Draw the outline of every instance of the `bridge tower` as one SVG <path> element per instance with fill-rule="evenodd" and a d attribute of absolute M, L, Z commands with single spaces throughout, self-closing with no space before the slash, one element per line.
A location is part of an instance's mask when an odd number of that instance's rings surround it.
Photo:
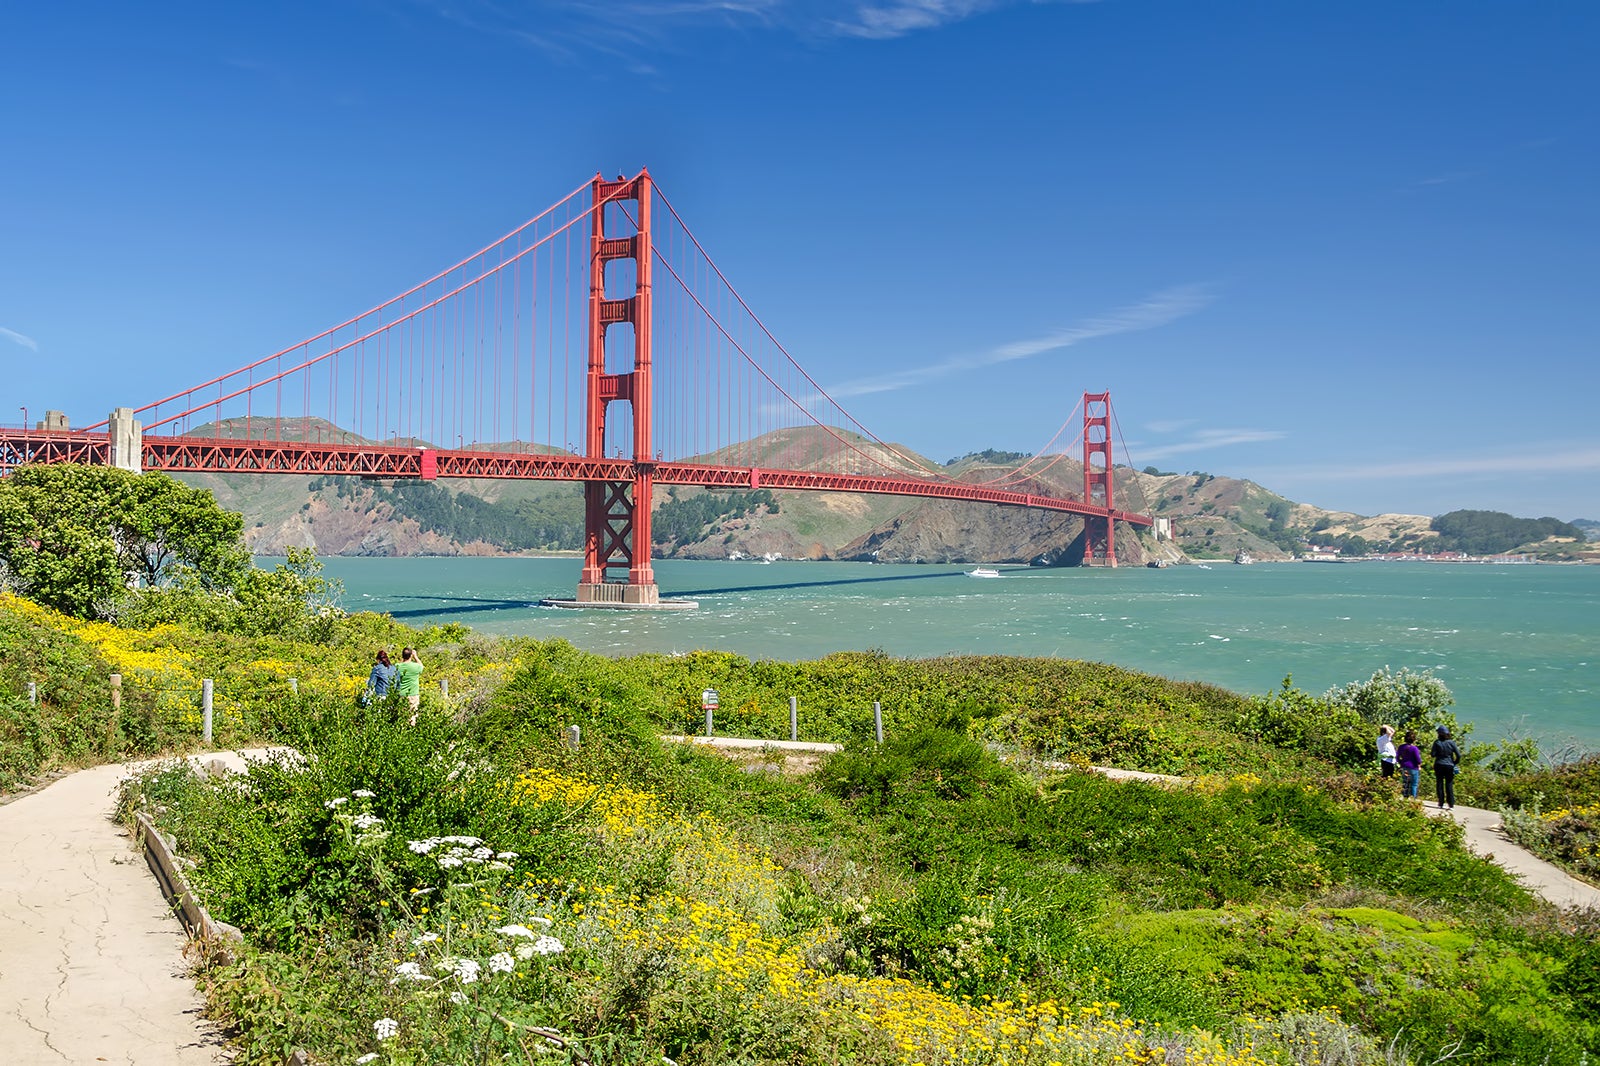
<path fill-rule="evenodd" d="M 1083 438 L 1084 499 L 1087 504 L 1106 508 L 1108 512 L 1104 517 L 1084 516 L 1084 565 L 1096 565 L 1095 546 L 1103 545 L 1100 563 L 1113 568 L 1117 566 L 1114 543 L 1114 520 L 1109 512 L 1115 510 L 1114 497 L 1112 447 L 1110 436 L 1110 415 L 1109 392 L 1095 394 L 1086 392 L 1083 396 L 1084 425 Z"/>
<path fill-rule="evenodd" d="M 628 481 L 588 481 L 585 486 L 584 562 L 577 591 L 578 605 L 641 607 L 661 606 L 651 563 L 651 504 L 655 464 L 652 439 L 652 250 L 651 239 L 652 181 L 646 169 L 634 178 L 608 181 L 597 175 L 591 184 L 592 191 L 585 456 L 604 459 L 606 418 L 610 404 L 626 403 L 632 413 L 634 478 Z M 620 373 L 606 372 L 607 333 L 613 326 L 631 326 L 633 351 L 632 370 Z M 606 286 L 608 264 L 631 260 L 635 266 L 633 294 L 610 299 Z M 607 231 L 608 205 L 630 205 L 625 212 L 634 223 L 623 235 L 611 236 Z"/>

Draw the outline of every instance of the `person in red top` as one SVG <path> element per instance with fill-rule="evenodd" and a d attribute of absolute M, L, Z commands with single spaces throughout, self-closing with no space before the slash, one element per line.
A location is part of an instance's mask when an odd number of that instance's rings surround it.
<path fill-rule="evenodd" d="M 1401 776 L 1403 796 L 1410 798 L 1418 798 L 1422 753 L 1416 742 L 1416 734 L 1414 730 L 1407 730 L 1404 736 L 1404 742 L 1397 750 L 1397 758 Z"/>

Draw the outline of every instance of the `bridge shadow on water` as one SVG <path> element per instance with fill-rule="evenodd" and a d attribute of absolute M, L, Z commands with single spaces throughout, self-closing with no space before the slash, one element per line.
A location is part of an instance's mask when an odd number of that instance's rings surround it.
<path fill-rule="evenodd" d="M 526 610 L 540 607 L 540 599 L 505 599 L 461 596 L 416 594 L 387 597 L 395 601 L 431 604 L 427 606 L 392 608 L 385 612 L 399 620 L 482 614 L 507 610 Z M 966 570 L 929 573 L 904 573 L 867 577 L 851 577 L 806 581 L 789 581 L 664 591 L 664 598 L 708 597 L 720 595 L 815 588 L 864 585 L 877 583 L 933 580 L 965 577 Z M 1025 572 L 1032 568 L 1017 567 L 1008 572 Z"/>
<path fill-rule="evenodd" d="M 391 597 L 398 601 L 433 601 L 437 606 L 390 609 L 386 613 L 396 619 L 426 618 L 447 615 L 475 614 L 507 610 L 531 609 L 539 606 L 539 600 L 517 599 L 490 599 L 486 598 L 440 595 L 404 595 Z"/>
<path fill-rule="evenodd" d="M 933 579 L 943 579 L 966 576 L 967 571 L 947 571 L 935 573 L 909 574 L 894 574 L 885 576 L 841 578 L 811 581 L 795 581 L 689 590 L 677 590 L 662 595 L 678 596 L 709 596 L 726 593 L 739 593 L 838 586 L 850 586 L 884 582 L 917 581 Z M 1031 568 L 1017 567 L 1013 571 L 1022 572 Z"/>

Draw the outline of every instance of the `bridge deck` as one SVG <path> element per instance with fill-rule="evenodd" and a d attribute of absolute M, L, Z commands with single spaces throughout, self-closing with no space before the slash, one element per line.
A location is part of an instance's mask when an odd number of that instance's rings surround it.
<path fill-rule="evenodd" d="M 283 441 L 253 441 L 221 438 L 145 436 L 142 442 L 142 468 L 175 473 L 265 473 L 409 479 L 456 478 L 631 482 L 642 465 L 626 458 L 591 458 L 561 453 L 522 453 Z M 1111 518 L 1141 527 L 1154 524 L 1150 516 L 1090 505 L 1080 501 L 953 482 L 901 477 L 671 462 L 649 464 L 656 484 L 730 489 L 866 493 L 983 502 Z M 108 434 L 35 430 L 0 430 L 0 473 L 22 464 L 72 462 L 106 466 L 111 460 Z"/>

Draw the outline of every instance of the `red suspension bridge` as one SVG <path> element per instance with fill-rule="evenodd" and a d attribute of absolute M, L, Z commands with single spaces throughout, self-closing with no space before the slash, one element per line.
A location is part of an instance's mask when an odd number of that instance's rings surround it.
<path fill-rule="evenodd" d="M 660 602 L 651 562 L 650 502 L 655 485 L 871 493 L 985 502 L 1066 512 L 1084 517 L 1085 562 L 1116 566 L 1114 522 L 1151 527 L 1153 518 L 1115 508 L 1109 394 L 1082 395 L 1082 497 L 1059 497 L 1024 491 L 1064 457 L 1059 445 L 1068 427 L 1019 467 L 981 482 L 958 480 L 878 438 L 849 415 L 789 354 L 729 283 L 648 174 L 592 180 L 519 228 L 406 292 L 311 338 L 199 385 L 75 431 L 53 412 L 35 428 L 0 429 L 0 474 L 24 463 L 78 462 L 181 473 L 272 473 L 399 478 L 552 479 L 585 485 L 585 556 L 575 603 L 649 607 Z"/>

